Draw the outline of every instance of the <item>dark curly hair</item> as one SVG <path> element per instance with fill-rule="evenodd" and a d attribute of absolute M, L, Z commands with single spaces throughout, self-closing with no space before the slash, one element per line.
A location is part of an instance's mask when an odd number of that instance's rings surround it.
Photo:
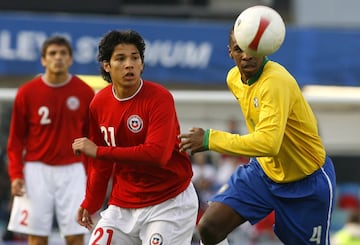
<path fill-rule="evenodd" d="M 105 61 L 110 61 L 112 55 L 116 46 L 119 44 L 134 44 L 139 52 L 143 64 L 144 62 L 145 42 L 139 33 L 133 30 L 114 30 L 109 32 L 101 39 L 98 47 L 98 51 L 97 60 L 100 64 L 100 70 L 102 78 L 111 84 L 112 81 L 109 73 L 105 71 L 101 63 Z"/>

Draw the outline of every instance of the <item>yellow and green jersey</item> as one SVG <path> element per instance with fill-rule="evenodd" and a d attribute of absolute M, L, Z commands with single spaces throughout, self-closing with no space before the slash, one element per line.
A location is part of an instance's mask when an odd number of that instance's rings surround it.
<path fill-rule="evenodd" d="M 299 180 L 311 174 L 323 165 L 326 153 L 318 132 L 317 122 L 313 112 L 304 97 L 295 79 L 283 66 L 266 58 L 262 68 L 256 76 L 246 84 L 242 83 L 240 72 L 236 66 L 229 71 L 227 77 L 227 83 L 230 90 L 238 101 L 243 113 L 249 133 L 245 135 L 234 134 L 212 129 L 208 130 L 205 139 L 208 149 L 226 154 L 256 157 L 258 161 L 269 178 L 278 183 L 284 183 Z"/>

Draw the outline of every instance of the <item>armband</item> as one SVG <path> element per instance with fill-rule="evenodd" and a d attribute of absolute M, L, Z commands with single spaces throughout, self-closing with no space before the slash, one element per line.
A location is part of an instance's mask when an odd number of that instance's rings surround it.
<path fill-rule="evenodd" d="M 210 129 L 206 129 L 204 133 L 203 142 L 203 146 L 205 150 L 209 150 L 209 143 Z"/>

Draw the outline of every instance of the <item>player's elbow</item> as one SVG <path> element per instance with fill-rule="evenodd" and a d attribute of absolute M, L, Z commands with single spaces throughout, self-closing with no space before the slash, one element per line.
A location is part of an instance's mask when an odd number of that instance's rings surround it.
<path fill-rule="evenodd" d="M 281 147 L 281 144 L 279 144 L 279 141 L 274 138 L 275 139 L 267 140 L 268 141 L 264 142 L 264 146 L 265 146 L 264 152 L 266 156 L 271 157 L 278 155 L 279 152 Z"/>
<path fill-rule="evenodd" d="M 164 150 L 160 149 L 156 149 L 148 153 L 148 159 L 149 159 L 151 163 L 158 165 L 163 166 L 167 165 L 171 158 L 171 156 L 172 154 L 167 152 Z"/>
<path fill-rule="evenodd" d="M 268 151 L 268 156 L 272 157 L 278 155 L 280 148 L 274 147 L 270 147 Z"/>
<path fill-rule="evenodd" d="M 161 157 L 154 157 L 156 158 L 151 158 L 150 163 L 156 165 L 160 165 L 161 167 L 165 166 L 169 163 L 169 159 Z"/>
<path fill-rule="evenodd" d="M 170 161 L 171 159 L 172 154 L 166 154 L 164 153 L 159 160 L 160 165 L 163 166 L 167 165 Z"/>

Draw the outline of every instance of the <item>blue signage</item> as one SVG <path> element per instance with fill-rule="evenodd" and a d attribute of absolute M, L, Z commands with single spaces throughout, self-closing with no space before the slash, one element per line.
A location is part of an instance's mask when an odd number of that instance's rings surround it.
<path fill-rule="evenodd" d="M 225 79 L 228 69 L 234 65 L 227 52 L 228 33 L 232 23 L 226 22 L 184 20 L 126 18 L 120 17 L 58 15 L 43 15 L 3 13 L 0 16 L 0 75 L 31 75 L 44 72 L 40 62 L 40 49 L 43 42 L 46 38 L 54 34 L 61 34 L 68 37 L 74 47 L 74 63 L 70 71 L 75 74 L 99 75 L 99 68 L 96 60 L 98 40 L 107 32 L 114 29 L 133 29 L 137 31 L 144 37 L 146 44 L 144 78 L 162 83 L 177 83 L 210 85 L 219 84 L 225 84 Z M 360 29 L 348 29 L 343 30 L 306 28 L 302 29 L 288 27 L 286 36 L 283 46 L 274 54 L 270 58 L 284 65 L 297 79 L 301 86 L 308 84 L 345 85 L 360 86 L 360 62 L 357 58 L 360 54 L 359 42 L 360 38 Z"/>

